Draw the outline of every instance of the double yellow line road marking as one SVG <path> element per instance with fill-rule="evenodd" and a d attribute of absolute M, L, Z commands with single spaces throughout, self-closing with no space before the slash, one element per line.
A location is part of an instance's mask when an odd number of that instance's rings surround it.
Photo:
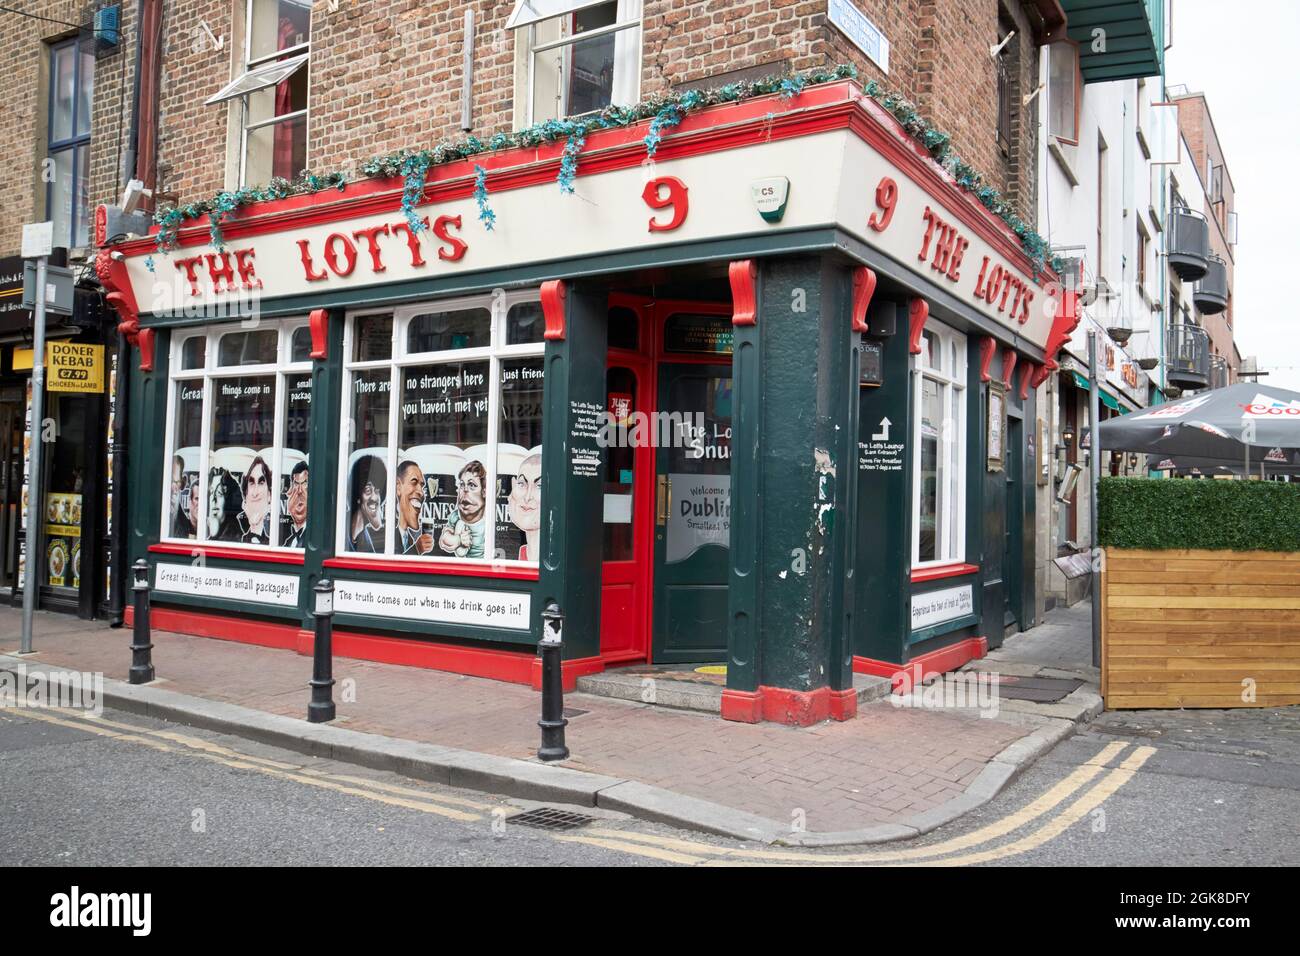
<path fill-rule="evenodd" d="M 24 710 L 23 715 L 30 718 L 127 742 L 142 744 L 157 750 L 201 757 L 233 768 L 258 772 L 262 774 L 385 804 L 433 814 L 461 822 L 478 822 L 494 809 L 493 805 L 450 795 L 435 794 L 344 774 L 332 774 L 292 764 L 244 754 L 207 740 L 167 730 L 149 730 L 100 717 L 82 716 L 67 718 L 56 717 L 49 713 Z"/>
<path fill-rule="evenodd" d="M 985 863 L 1025 853 L 1051 841 L 1088 815 L 1129 781 L 1156 750 L 1148 746 L 1136 746 L 1119 765 L 1107 771 L 1107 766 L 1131 745 L 1114 741 L 1024 807 L 969 833 L 926 846 L 859 852 L 727 846 L 609 827 L 591 827 L 579 833 L 550 835 L 559 842 L 586 845 L 679 865 L 857 865 L 952 866 Z M 197 756 L 227 766 L 466 823 L 481 821 L 503 809 L 499 806 L 449 794 L 440 794 L 347 774 L 333 773 L 238 752 L 208 740 L 169 730 L 153 730 L 75 712 L 64 718 L 45 711 L 23 710 L 25 717 L 167 752 Z M 1050 813 L 1083 791 L 1082 795 L 1036 829 L 1016 839 L 975 852 L 966 852 L 1008 836 Z M 1101 781 L 1085 791 L 1100 775 Z"/>
<path fill-rule="evenodd" d="M 1081 790 L 1104 771 L 1108 763 L 1130 745 L 1114 741 L 1036 799 L 1011 814 L 967 834 L 926 846 L 893 850 L 850 852 L 767 849 L 719 846 L 698 842 L 612 829 L 590 829 L 581 834 L 556 836 L 557 840 L 587 844 L 690 865 L 939 865 L 950 866 L 975 864 L 1025 853 L 1050 841 L 1091 812 L 1128 782 L 1156 750 L 1151 747 L 1137 747 L 1119 766 L 1105 774 L 1102 780 L 1042 827 L 1014 841 L 975 853 L 962 852 L 1004 837 L 1049 813 Z"/>

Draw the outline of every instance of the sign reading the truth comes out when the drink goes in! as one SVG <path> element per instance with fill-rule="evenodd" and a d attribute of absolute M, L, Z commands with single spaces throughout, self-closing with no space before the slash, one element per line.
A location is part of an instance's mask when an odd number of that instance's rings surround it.
<path fill-rule="evenodd" d="M 416 208 L 430 228 L 412 231 L 399 209 L 400 183 L 395 184 L 391 212 L 377 212 L 374 194 L 329 194 L 329 210 L 278 211 L 283 228 L 240 235 L 241 224 L 257 222 L 259 206 L 249 207 L 227 222 L 224 248 L 187 243 L 164 256 L 145 241 L 130 249 L 126 264 L 140 312 L 214 314 L 253 293 L 265 300 L 315 294 L 332 296 L 353 289 L 675 245 L 751 236 L 760 231 L 809 231 L 835 225 L 1039 348 L 1047 343 L 1056 303 L 1028 272 L 1016 238 L 934 164 L 918 155 L 915 146 L 875 102 L 860 102 L 851 84 L 833 90 L 812 88 L 788 102 L 772 99 L 772 116 L 790 112 L 786 136 L 738 136 L 702 145 L 691 155 L 656 161 L 649 170 L 636 155 L 585 174 L 580 158 L 574 197 L 538 177 L 512 176 L 527 185 L 509 186 L 504 172 L 523 170 L 539 162 L 534 151 L 516 151 L 518 165 L 494 169 L 487 184 L 497 227 L 487 232 L 469 190 L 456 190 Z M 788 207 L 780 223 L 766 223 L 753 206 L 750 184 L 780 174 L 790 180 Z M 736 109 L 718 108 L 691 118 L 691 123 L 735 124 Z M 844 101 L 871 115 L 851 125 Z M 600 133 L 589 136 L 589 149 L 599 148 Z M 152 253 L 154 272 L 144 261 Z"/>

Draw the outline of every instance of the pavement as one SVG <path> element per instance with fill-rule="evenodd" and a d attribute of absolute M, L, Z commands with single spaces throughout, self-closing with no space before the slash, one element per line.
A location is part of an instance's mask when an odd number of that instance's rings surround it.
<path fill-rule="evenodd" d="M 881 843 L 925 834 L 985 805 L 1042 755 L 1100 711 L 1085 605 L 1050 613 L 1045 624 L 1009 639 L 1002 648 L 936 688 L 999 674 L 1074 676 L 1084 683 L 1058 703 L 993 698 L 948 700 L 923 688 L 864 704 L 854 720 L 802 728 L 721 721 L 718 716 L 578 693 L 567 694 L 569 760 L 551 765 L 536 760 L 540 698 L 531 688 L 436 671 L 338 658 L 334 670 L 339 718 L 329 725 L 305 722 L 311 659 L 289 651 L 155 631 L 153 660 L 160 679 L 144 687 L 127 684 L 129 631 L 44 612 L 37 614 L 33 656 L 17 657 L 20 611 L 0 608 L 0 670 L 38 675 L 65 669 L 103 674 L 103 701 L 107 707 L 440 784 L 525 799 L 600 808 L 659 823 L 773 845 L 820 846 Z"/>

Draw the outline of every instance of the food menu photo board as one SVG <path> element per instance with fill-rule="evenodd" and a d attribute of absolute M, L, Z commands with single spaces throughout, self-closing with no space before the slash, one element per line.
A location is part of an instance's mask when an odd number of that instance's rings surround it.
<path fill-rule="evenodd" d="M 48 573 L 47 583 L 51 586 L 77 588 L 80 582 L 82 495 L 69 493 L 56 493 L 46 496 L 45 507 L 46 565 Z"/>

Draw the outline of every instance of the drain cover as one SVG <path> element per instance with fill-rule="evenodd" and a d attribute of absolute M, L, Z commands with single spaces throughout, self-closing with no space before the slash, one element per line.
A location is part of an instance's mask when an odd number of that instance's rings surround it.
<path fill-rule="evenodd" d="M 579 828 L 595 821 L 594 817 L 580 813 L 552 808 L 544 807 L 529 810 L 509 818 L 510 823 L 546 831 L 565 831 Z"/>
<path fill-rule="evenodd" d="M 1017 677 L 1010 675 L 1000 675 L 998 679 L 998 695 L 1003 698 L 1045 703 L 1059 701 L 1083 684 L 1082 680 L 1070 679 L 1027 677 Z"/>

